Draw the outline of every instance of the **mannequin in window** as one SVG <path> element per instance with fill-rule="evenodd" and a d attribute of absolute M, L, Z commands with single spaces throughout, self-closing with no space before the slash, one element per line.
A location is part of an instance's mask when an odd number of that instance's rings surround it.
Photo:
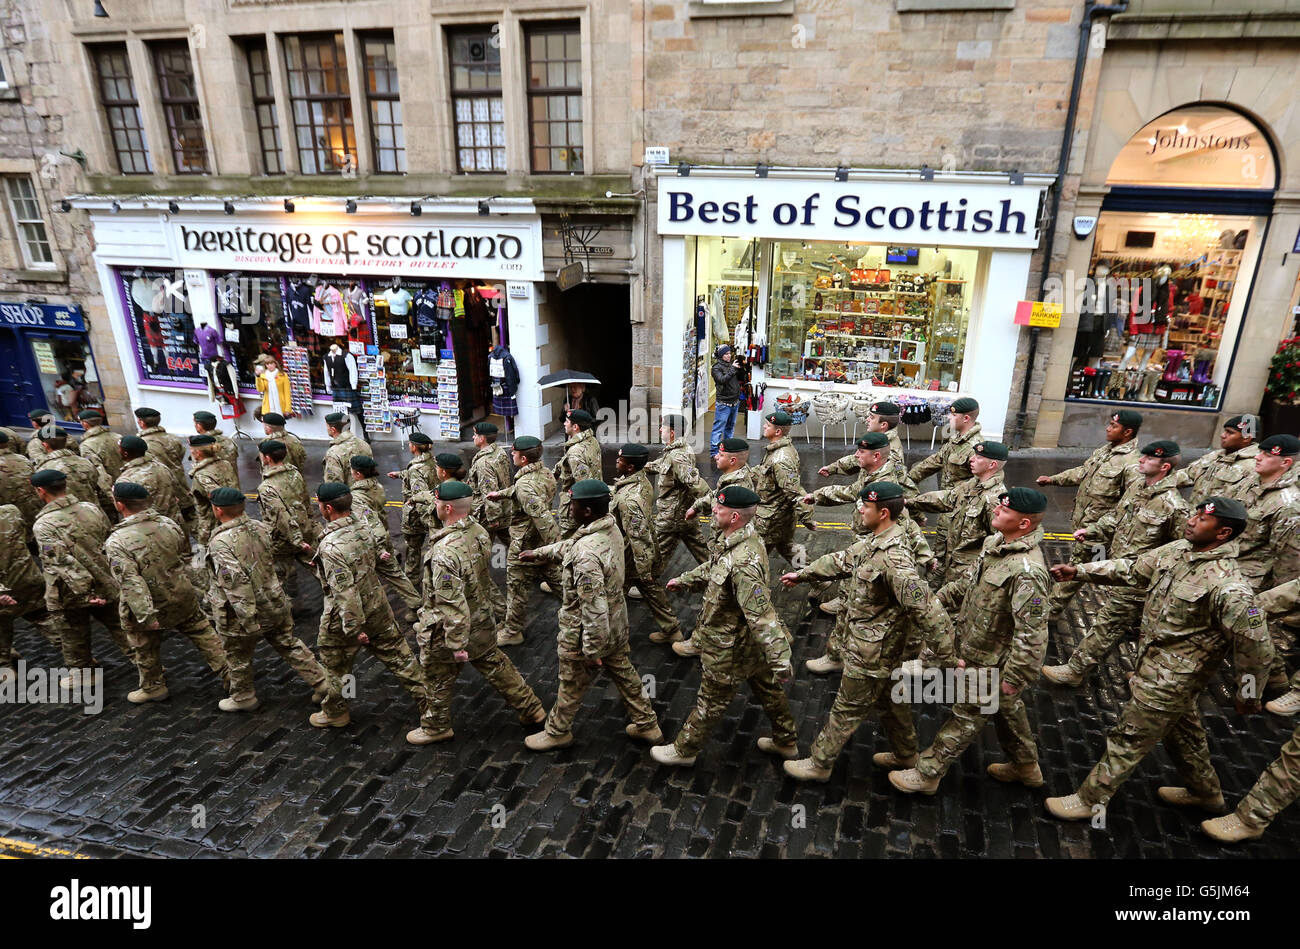
<path fill-rule="evenodd" d="M 346 335 L 347 324 L 342 293 L 338 288 L 333 278 L 326 278 L 317 288 L 313 296 L 313 305 L 312 330 L 321 336 L 334 337 Z"/>
<path fill-rule="evenodd" d="M 254 364 L 255 382 L 258 391 L 262 393 L 263 398 L 261 410 L 263 416 L 273 413 L 288 417 L 294 417 L 290 381 L 287 374 L 281 371 L 275 359 L 267 355 L 258 357 Z"/>
<path fill-rule="evenodd" d="M 372 342 L 369 322 L 366 316 L 366 293 L 362 288 L 358 280 L 350 278 L 347 289 L 344 293 L 344 306 L 348 338 L 364 343 Z"/>
<path fill-rule="evenodd" d="M 205 366 L 221 354 L 223 339 L 222 333 L 208 324 L 208 320 L 202 319 L 194 335 L 194 340 L 198 348 L 200 359 Z"/>
<path fill-rule="evenodd" d="M 520 376 L 516 361 L 507 348 L 498 344 L 489 353 L 489 375 L 493 397 L 493 412 L 507 419 L 509 431 L 513 429 L 512 419 L 518 415 L 517 399 L 516 399 Z"/>
<path fill-rule="evenodd" d="M 219 355 L 204 365 L 210 400 L 219 403 L 226 403 L 234 405 L 238 403 L 238 383 L 235 366 L 223 357 Z"/>
<path fill-rule="evenodd" d="M 1155 270 L 1149 298 L 1141 291 L 1135 297 L 1129 323 L 1130 343 L 1120 367 L 1144 370 L 1151 354 L 1163 346 L 1169 319 L 1174 310 L 1176 295 L 1176 286 L 1171 279 L 1172 269 L 1168 263 L 1161 263 Z"/>
<path fill-rule="evenodd" d="M 305 282 L 297 275 L 289 277 L 288 301 L 290 326 L 295 337 L 304 336 L 313 328 L 313 303 L 314 289 L 313 282 Z"/>
<path fill-rule="evenodd" d="M 360 428 L 366 441 L 370 442 L 370 437 L 364 426 L 363 409 L 359 392 L 358 369 L 355 357 L 344 349 L 336 342 L 331 344 L 323 362 L 326 388 L 330 391 L 335 402 L 348 404 L 361 422 Z"/>
<path fill-rule="evenodd" d="M 417 290 L 413 298 L 413 303 L 416 321 L 417 332 L 420 344 L 435 346 L 439 349 L 443 348 L 445 325 L 439 314 L 437 292 L 429 285 Z"/>
<path fill-rule="evenodd" d="M 1113 280 L 1109 279 L 1110 269 L 1109 260 L 1097 260 L 1086 286 L 1073 352 L 1076 366 L 1085 365 L 1095 368 L 1099 366 L 1104 349 L 1107 329 L 1111 327 L 1119 309 L 1117 289 Z"/>

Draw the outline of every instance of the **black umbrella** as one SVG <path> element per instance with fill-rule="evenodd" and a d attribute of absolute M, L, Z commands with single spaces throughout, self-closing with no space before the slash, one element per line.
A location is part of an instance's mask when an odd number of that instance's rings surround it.
<path fill-rule="evenodd" d="M 591 374 L 579 371 L 567 370 L 562 370 L 545 375 L 538 380 L 538 387 L 543 388 L 553 387 L 575 383 L 583 383 L 589 385 L 599 385 L 601 381 Z"/>

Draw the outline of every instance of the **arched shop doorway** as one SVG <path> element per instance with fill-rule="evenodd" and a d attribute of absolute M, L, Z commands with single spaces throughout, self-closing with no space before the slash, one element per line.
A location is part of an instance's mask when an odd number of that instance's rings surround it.
<path fill-rule="evenodd" d="M 1073 344 L 1065 402 L 1119 402 L 1217 411 L 1222 404 L 1249 311 L 1251 289 L 1273 209 L 1277 171 L 1276 155 L 1268 136 L 1245 115 L 1220 105 L 1198 104 L 1175 109 L 1144 125 L 1120 150 L 1111 166 L 1093 236 L 1086 281 L 1080 275 L 1066 291 L 1076 293 L 1080 317 Z"/>

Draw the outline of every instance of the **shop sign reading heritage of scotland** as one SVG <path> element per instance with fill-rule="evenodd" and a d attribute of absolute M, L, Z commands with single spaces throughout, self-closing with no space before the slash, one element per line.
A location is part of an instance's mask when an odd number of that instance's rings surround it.
<path fill-rule="evenodd" d="M 1038 209 L 1043 187 L 973 182 L 929 182 L 885 180 L 853 182 L 815 181 L 804 179 L 747 179 L 692 177 L 660 177 L 658 184 L 658 230 L 661 235 L 730 236 L 858 242 L 904 242 L 927 246 L 1033 249 L 1038 244 Z"/>
<path fill-rule="evenodd" d="M 494 218 L 488 223 L 474 225 L 455 223 L 370 224 L 249 221 L 171 220 L 170 227 L 178 262 L 185 268 L 219 270 L 259 269 L 302 272 L 387 273 L 416 276 L 542 281 L 540 220 L 518 222 Z"/>

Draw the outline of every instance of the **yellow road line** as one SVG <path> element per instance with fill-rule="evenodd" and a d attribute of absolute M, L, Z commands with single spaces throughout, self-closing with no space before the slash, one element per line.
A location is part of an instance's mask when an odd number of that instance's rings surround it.
<path fill-rule="evenodd" d="M 5 837 L 0 837 L 0 858 L 17 859 L 21 857 L 57 857 L 79 859 L 90 859 L 83 856 L 74 854 L 72 851 L 59 848 L 40 845 Z M 6 854 L 6 850 L 11 852 Z"/>

